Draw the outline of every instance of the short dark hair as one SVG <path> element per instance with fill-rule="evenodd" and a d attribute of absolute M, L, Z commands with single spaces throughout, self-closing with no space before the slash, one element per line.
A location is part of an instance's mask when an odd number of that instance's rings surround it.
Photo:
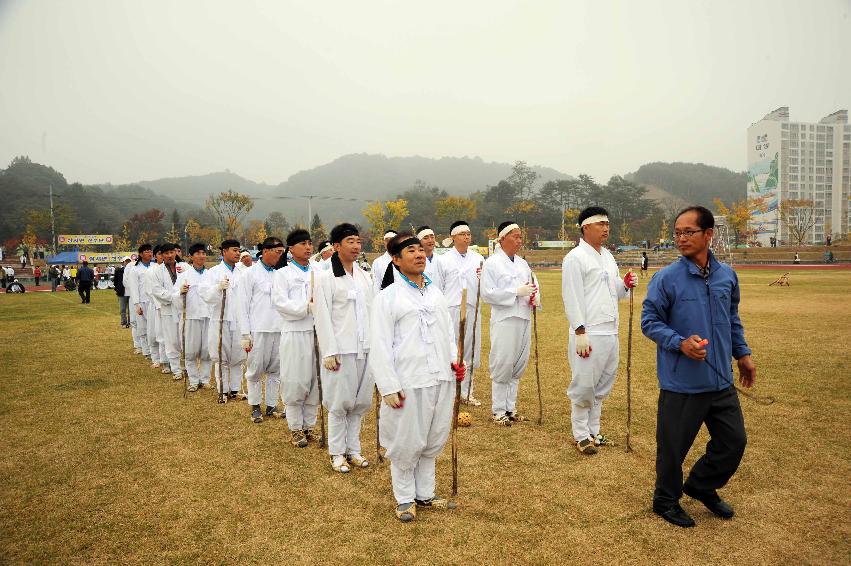
<path fill-rule="evenodd" d="M 401 232 L 389 240 L 387 246 L 387 250 L 390 255 L 396 257 L 400 257 L 403 250 L 407 247 L 419 243 L 419 241 L 414 234 L 407 232 Z"/>
<path fill-rule="evenodd" d="M 220 250 L 223 250 L 227 248 L 235 247 L 240 248 L 240 243 L 238 240 L 232 239 L 225 239 L 219 246 Z"/>
<path fill-rule="evenodd" d="M 714 215 L 710 210 L 702 206 L 696 205 L 694 206 L 690 206 L 683 209 L 677 214 L 675 221 L 684 214 L 690 212 L 697 212 L 697 222 L 699 227 L 703 230 L 711 229 L 714 228 Z"/>
<path fill-rule="evenodd" d="M 152 250 L 152 248 L 151 244 L 147 243 L 143 244 L 138 247 L 138 253 L 141 254 L 146 251 L 148 251 Z"/>
<path fill-rule="evenodd" d="M 199 251 L 203 251 L 206 252 L 206 245 L 203 243 L 196 243 L 192 245 L 191 245 L 188 251 L 190 256 L 195 254 L 195 253 Z"/>
<path fill-rule="evenodd" d="M 332 244 L 337 243 L 341 243 L 343 239 L 352 236 L 359 236 L 359 232 L 356 226 L 350 223 L 342 223 L 333 227 L 330 234 L 330 240 Z"/>
<path fill-rule="evenodd" d="M 165 243 L 160 245 L 160 252 L 163 253 L 170 251 L 174 251 L 175 249 L 175 245 L 171 243 Z"/>
<path fill-rule="evenodd" d="M 279 247 L 284 247 L 283 242 L 278 237 L 271 236 L 264 239 L 264 241 L 257 247 L 261 250 L 278 248 Z"/>
<path fill-rule="evenodd" d="M 598 206 L 589 206 L 580 212 L 577 218 L 577 223 L 580 229 L 580 233 L 584 233 L 582 225 L 583 221 L 593 216 L 600 215 L 608 216 L 608 212 L 605 208 Z"/>

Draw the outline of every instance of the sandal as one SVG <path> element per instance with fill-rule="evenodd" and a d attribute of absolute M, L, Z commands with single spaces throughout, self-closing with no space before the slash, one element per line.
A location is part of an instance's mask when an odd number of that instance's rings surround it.
<path fill-rule="evenodd" d="M 360 454 L 346 454 L 346 460 L 351 464 L 356 467 L 362 468 L 366 468 L 369 466 L 369 462 Z"/>
<path fill-rule="evenodd" d="M 395 509 L 395 515 L 401 522 L 406 523 L 413 521 L 416 517 L 416 506 L 414 502 L 410 502 L 412 503 L 408 503 L 397 505 Z"/>
<path fill-rule="evenodd" d="M 597 453 L 597 450 L 594 446 L 594 442 L 590 439 L 585 439 L 576 443 L 576 447 L 579 452 L 584 455 L 592 455 Z"/>
<path fill-rule="evenodd" d="M 330 460 L 332 468 L 335 472 L 344 473 L 348 473 L 350 470 L 344 457 L 340 455 L 341 456 L 331 456 Z"/>
<path fill-rule="evenodd" d="M 457 508 L 457 503 L 450 501 L 445 497 L 439 496 L 435 496 L 426 500 L 415 499 L 416 507 L 419 507 L 433 509 L 447 509 L 451 510 Z"/>
<path fill-rule="evenodd" d="M 493 420 L 496 424 L 504 426 L 511 426 L 512 422 L 510 418 L 506 413 L 501 415 L 493 415 Z"/>
<path fill-rule="evenodd" d="M 601 446 L 615 446 L 615 442 L 602 434 L 597 434 L 596 436 L 592 436 L 591 439 L 596 447 Z"/>

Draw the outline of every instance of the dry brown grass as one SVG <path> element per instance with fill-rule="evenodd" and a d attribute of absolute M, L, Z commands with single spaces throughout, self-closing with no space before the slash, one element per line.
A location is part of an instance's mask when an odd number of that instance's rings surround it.
<path fill-rule="evenodd" d="M 387 463 L 345 475 L 333 474 L 322 451 L 314 447 L 299 451 L 289 446 L 284 421 L 250 424 L 245 403 L 218 406 L 209 389 L 183 402 L 179 386 L 148 368 L 141 357 L 131 355 L 129 332 L 117 328 L 115 297 L 111 292 L 94 292 L 91 306 L 79 306 L 75 293 L 0 296 L 1 361 L 5 393 L 0 398 L 0 506 L 0 563 L 236 563 L 257 562 L 318 563 L 584 563 L 763 564 L 848 563 L 851 557 L 849 403 L 848 339 L 851 335 L 849 272 L 794 272 L 791 288 L 768 288 L 774 271 L 744 271 L 742 314 L 758 367 L 758 392 L 775 396 L 778 403 L 767 407 L 742 399 L 750 442 L 742 465 L 723 494 L 737 509 L 737 518 L 725 523 L 686 497 L 683 504 L 699 523 L 695 529 L 681 530 L 664 523 L 649 511 L 654 478 L 656 385 L 653 345 L 640 334 L 638 319 L 644 283 L 636 296 L 633 429 L 635 453 L 624 453 L 627 304 L 623 306 L 621 376 L 604 410 L 604 429 L 622 443 L 591 458 L 581 457 L 569 443 L 569 409 L 564 392 L 569 378 L 564 354 L 566 340 L 557 271 L 541 273 L 545 307 L 539 318 L 541 375 L 544 386 L 545 422 L 542 428 L 530 423 L 504 430 L 488 423 L 489 382 L 485 370 L 477 372 L 478 394 L 486 406 L 473 411 L 474 426 L 461 431 L 460 508 L 450 514 L 424 513 L 410 526 L 394 520 Z M 521 384 L 521 410 L 534 417 L 536 410 L 533 364 Z M 439 462 L 439 489 L 449 492 L 449 448 Z M 374 423 L 370 415 L 362 438 L 372 454 Z M 703 432 L 686 463 L 691 465 L 707 439 Z"/>

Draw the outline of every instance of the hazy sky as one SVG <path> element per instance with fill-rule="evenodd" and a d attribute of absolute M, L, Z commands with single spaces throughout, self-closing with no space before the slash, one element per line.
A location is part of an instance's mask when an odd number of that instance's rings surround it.
<path fill-rule="evenodd" d="M 744 171 L 746 165 L 746 127 L 774 108 L 789 105 L 793 120 L 815 121 L 835 110 L 851 106 L 851 0 L 575 1 L 270 1 L 80 1 L 0 0 L 0 168 L 20 153 L 58 168 L 70 181 L 119 183 L 232 169 L 247 178 L 272 183 L 345 154 L 361 152 L 434 157 L 476 155 L 488 161 L 524 160 L 574 174 L 585 172 L 604 180 L 652 161 L 697 161 Z"/>

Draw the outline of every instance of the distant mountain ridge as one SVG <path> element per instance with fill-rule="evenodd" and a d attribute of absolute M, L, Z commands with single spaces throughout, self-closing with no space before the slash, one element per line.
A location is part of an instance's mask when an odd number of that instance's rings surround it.
<path fill-rule="evenodd" d="M 496 184 L 511 174 L 512 164 L 485 161 L 478 157 L 444 157 L 437 159 L 418 156 L 398 157 L 388 157 L 382 154 L 371 154 L 361 153 L 342 156 L 329 163 L 307 170 L 298 172 L 276 187 L 275 193 L 279 195 L 311 194 L 321 196 L 338 196 L 355 195 L 364 199 L 382 199 L 391 198 L 411 187 L 418 181 L 437 187 L 451 194 L 465 196 Z M 549 167 L 533 166 L 534 170 L 539 174 L 541 183 L 551 180 L 571 178 L 566 174 Z"/>
<path fill-rule="evenodd" d="M 732 201 L 740 201 L 746 198 L 747 173 L 743 172 L 735 172 L 725 168 L 707 165 L 702 163 L 687 163 L 679 162 L 669 163 L 655 162 L 642 165 L 637 171 L 623 176 L 627 179 L 659 190 L 653 193 L 652 199 L 658 200 L 665 197 L 665 193 L 688 204 L 698 204 L 714 209 L 714 198 L 719 198 L 728 204 Z"/>

